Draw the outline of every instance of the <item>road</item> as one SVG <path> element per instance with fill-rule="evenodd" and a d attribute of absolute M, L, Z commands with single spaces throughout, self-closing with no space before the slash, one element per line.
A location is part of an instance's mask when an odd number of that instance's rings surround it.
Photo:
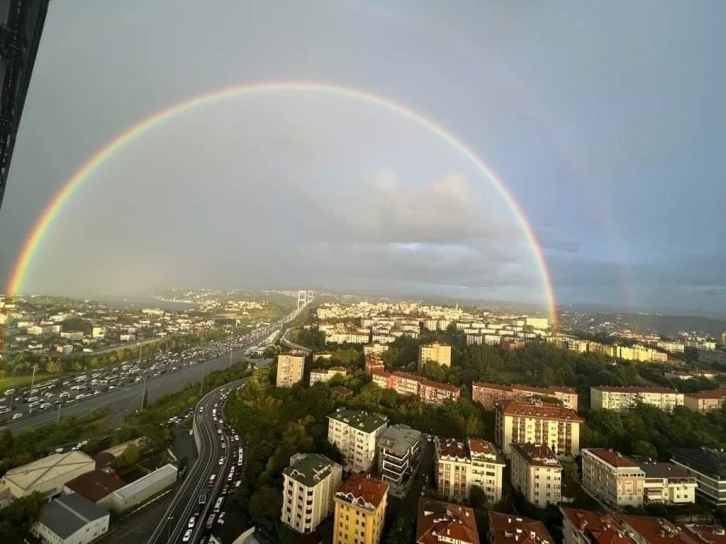
<path fill-rule="evenodd" d="M 141 398 L 143 390 L 143 382 L 138 382 L 95 396 L 76 401 L 60 408 L 60 416 L 81 416 L 89 414 L 99 408 L 109 406 L 113 415 L 108 425 L 113 428 L 120 424 L 124 416 L 141 407 Z M 174 372 L 147 379 L 148 399 L 150 403 L 166 394 L 178 391 L 188 382 L 199 383 L 203 376 L 213 371 L 225 369 L 229 366 L 229 355 L 226 354 L 216 358 L 180 369 Z M 27 427 L 54 423 L 58 416 L 58 408 L 40 413 L 15 421 L 8 422 L 6 426 L 12 430 L 17 430 Z M 240 349 L 232 354 L 232 361 L 238 360 L 243 356 L 244 350 Z"/>
<path fill-rule="evenodd" d="M 206 525 L 224 485 L 230 487 L 234 482 L 234 476 L 228 480 L 224 477 L 237 467 L 236 455 L 232 455 L 240 443 L 223 431 L 225 426 L 221 418 L 223 411 L 224 392 L 243 385 L 244 379 L 225 385 L 211 392 L 201 399 L 195 408 L 193 425 L 196 443 L 199 454 L 193 466 L 189 470 L 184 481 L 174 497 L 171 504 L 148 542 L 152 544 L 166 544 L 174 542 L 182 542 L 185 534 L 189 531 L 189 520 L 194 515 L 195 521 L 191 534 L 186 542 L 196 543 L 204 536 L 208 536 L 211 531 L 207 529 Z M 220 423 L 214 421 L 213 412 L 216 405 Z M 211 475 L 216 475 L 213 484 L 209 484 Z M 204 504 L 199 503 L 202 495 L 205 499 Z M 220 457 L 224 459 L 223 464 L 219 464 Z"/>
<path fill-rule="evenodd" d="M 295 349 L 300 350 L 308 354 L 313 351 L 309 348 L 292 342 L 287 338 L 292 329 L 288 329 L 284 331 L 280 340 L 280 343 L 291 349 Z"/>

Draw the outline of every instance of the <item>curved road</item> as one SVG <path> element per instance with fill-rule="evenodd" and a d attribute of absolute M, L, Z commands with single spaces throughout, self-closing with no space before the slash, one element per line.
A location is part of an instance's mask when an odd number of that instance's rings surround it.
<path fill-rule="evenodd" d="M 201 399 L 195 408 L 193 424 L 196 445 L 199 453 L 194 464 L 188 472 L 185 479 L 148 542 L 152 544 L 168 544 L 174 542 L 182 542 L 183 535 L 188 531 L 188 521 L 192 514 L 197 514 L 189 543 L 195 543 L 207 531 L 205 525 L 223 486 L 226 482 L 225 477 L 233 460 L 232 449 L 238 447 L 239 442 L 232 442 L 226 433 L 217 434 L 217 425 L 214 421 L 212 412 L 215 405 L 221 398 L 224 392 L 243 385 L 246 380 L 240 380 L 235 382 L 231 382 L 209 393 Z M 209 479 L 212 474 L 216 475 L 213 486 L 208 485 Z M 206 501 L 202 506 L 198 500 L 201 495 L 206 495 Z M 218 413 L 221 423 L 223 411 L 221 404 Z M 224 455 L 224 465 L 219 465 L 218 459 Z"/>

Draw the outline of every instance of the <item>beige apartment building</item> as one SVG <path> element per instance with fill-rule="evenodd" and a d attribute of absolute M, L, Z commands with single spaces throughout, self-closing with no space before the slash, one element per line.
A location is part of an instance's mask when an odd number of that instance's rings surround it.
<path fill-rule="evenodd" d="M 284 469 L 283 473 L 284 479 L 281 521 L 300 534 L 312 533 L 323 520 L 332 512 L 334 504 L 334 495 L 342 483 L 342 467 L 326 457 L 315 453 L 310 454 L 297 454 L 291 458 L 290 466 Z"/>
<path fill-rule="evenodd" d="M 276 386 L 289 388 L 302 381 L 304 371 L 305 353 L 298 351 L 292 351 L 286 354 L 278 354 L 277 365 Z"/>
<path fill-rule="evenodd" d="M 311 371 L 310 376 L 310 387 L 318 383 L 326 383 L 330 380 L 336 375 L 345 376 L 347 375 L 347 369 L 344 367 L 331 367 L 327 369 L 316 369 Z"/>
<path fill-rule="evenodd" d="M 449 438 L 435 438 L 436 458 L 435 472 L 439 491 L 452 500 L 461 501 L 469 498 L 471 487 L 475 486 L 481 488 L 486 495 L 489 502 L 494 503 L 501 500 L 505 462 L 493 444 L 484 440 L 471 438 L 464 442 Z"/>
<path fill-rule="evenodd" d="M 366 472 L 370 470 L 376 460 L 378 438 L 383 434 L 388 425 L 388 418 L 380 414 L 370 414 L 366 412 L 341 408 L 329 416 L 328 441 L 338 447 L 344 458 L 347 468 L 354 472 Z"/>
<path fill-rule="evenodd" d="M 452 360 L 452 347 L 449 345 L 436 343 L 420 346 L 419 353 L 418 367 L 420 371 L 427 362 L 432 362 L 437 363 L 442 366 L 450 367 Z"/>
<path fill-rule="evenodd" d="M 353 474 L 340 488 L 335 495 L 335 510 L 333 544 L 377 544 L 380 540 L 383 528 L 389 488 L 388 484 L 359 474 Z"/>
<path fill-rule="evenodd" d="M 580 424 L 584 421 L 574 410 L 538 403 L 522 403 L 512 400 L 496 404 L 495 434 L 497 445 L 508 458 L 512 443 L 530 443 L 547 445 L 559 456 L 565 455 L 576 456 L 580 453 Z"/>
<path fill-rule="evenodd" d="M 723 405 L 726 398 L 726 388 L 690 393 L 684 395 L 684 405 L 689 409 L 703 414 L 719 410 Z"/>
<path fill-rule="evenodd" d="M 696 501 L 696 490 L 698 486 L 695 476 L 690 475 L 688 471 L 682 467 L 673 463 L 665 462 L 643 462 L 635 461 L 645 474 L 644 487 L 644 502 L 652 502 L 668 504 L 690 504 Z"/>
<path fill-rule="evenodd" d="M 618 452 L 608 449 L 591 448 L 582 450 L 582 487 L 588 494 L 612 507 L 633 506 L 642 506 L 644 495 L 645 472 L 635 463 Z"/>
<path fill-rule="evenodd" d="M 548 446 L 529 444 L 512 444 L 511 463 L 511 483 L 513 487 L 523 494 L 529 502 L 543 509 L 551 504 L 559 504 L 561 500 L 561 479 L 562 467 L 555 453 Z"/>
<path fill-rule="evenodd" d="M 629 409 L 641 404 L 646 404 L 665 411 L 672 411 L 674 407 L 684 405 L 684 394 L 674 389 L 658 387 L 626 386 L 599 386 L 591 388 L 591 411 L 606 409 L 620 411 Z"/>
<path fill-rule="evenodd" d="M 516 400 L 520 402 L 527 402 L 538 398 L 549 399 L 560 403 L 565 408 L 577 411 L 578 407 L 578 396 L 575 390 L 567 387 L 537 387 L 514 384 L 510 385 L 481 382 L 473 382 L 472 387 L 472 400 L 480 403 L 487 409 L 494 409 L 496 403 L 508 400 Z"/>

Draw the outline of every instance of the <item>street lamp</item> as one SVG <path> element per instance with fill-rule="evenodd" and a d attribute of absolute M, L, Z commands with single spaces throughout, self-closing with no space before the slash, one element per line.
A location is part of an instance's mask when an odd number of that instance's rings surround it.
<path fill-rule="evenodd" d="M 169 518 L 167 524 L 167 542 L 170 542 L 170 535 L 171 523 L 173 520 L 174 519 L 173 516 L 169 516 Z"/>

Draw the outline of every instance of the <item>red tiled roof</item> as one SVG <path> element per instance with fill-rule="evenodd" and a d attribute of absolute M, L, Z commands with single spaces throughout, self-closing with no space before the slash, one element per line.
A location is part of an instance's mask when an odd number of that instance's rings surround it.
<path fill-rule="evenodd" d="M 633 386 L 594 386 L 592 389 L 598 390 L 604 392 L 627 393 L 650 393 L 673 394 L 679 393 L 676 389 L 661 387 Z"/>
<path fill-rule="evenodd" d="M 593 544 L 636 544 L 633 539 L 625 534 L 619 524 L 613 517 L 608 514 L 573 508 L 564 507 L 560 507 L 563 517 L 569 521 L 577 530 L 586 535 Z"/>
<path fill-rule="evenodd" d="M 697 399 L 709 399 L 720 400 L 726 397 L 726 389 L 715 389 L 713 390 L 708 390 L 685 394 L 686 397 Z"/>
<path fill-rule="evenodd" d="M 112 475 L 100 470 L 95 470 L 83 474 L 67 482 L 65 486 L 95 503 L 125 485 L 121 480 Z"/>
<path fill-rule="evenodd" d="M 462 442 L 452 438 L 439 438 L 437 441 L 437 448 L 439 456 L 454 457 L 464 461 L 469 458 L 469 453 L 464 442 Z"/>
<path fill-rule="evenodd" d="M 361 500 L 367 504 L 372 505 L 377 508 L 384 499 L 389 489 L 389 485 L 378 480 L 372 479 L 360 474 L 353 474 L 339 489 L 336 493 L 335 497 L 351 504 Z"/>
<path fill-rule="evenodd" d="M 449 384 L 422 379 L 420 383 L 426 386 L 449 391 L 453 393 L 460 392 L 460 388 L 456 386 Z"/>
<path fill-rule="evenodd" d="M 425 379 L 419 376 L 408 373 L 398 371 L 394 371 L 392 374 L 393 377 L 396 378 L 406 379 L 414 381 L 421 382 Z"/>
<path fill-rule="evenodd" d="M 489 511 L 490 531 L 492 537 L 491 544 L 543 544 L 545 543 L 552 544 L 554 541 L 544 525 L 541 521 Z"/>
<path fill-rule="evenodd" d="M 584 450 L 598 458 L 618 468 L 639 468 L 637 464 L 636 464 L 626 457 L 616 451 L 602 448 L 590 448 Z"/>
<path fill-rule="evenodd" d="M 474 438 L 469 438 L 468 441 L 469 448 L 472 453 L 481 454 L 486 454 L 497 455 L 498 453 L 494 445 L 486 440 Z"/>
<path fill-rule="evenodd" d="M 387 372 L 383 370 L 375 369 L 374 368 L 371 372 L 372 375 L 384 376 L 383 377 L 387 378 L 391 376 L 391 373 Z"/>
<path fill-rule="evenodd" d="M 512 450 L 517 452 L 530 465 L 554 468 L 561 467 L 557 457 L 550 447 L 546 445 L 537 445 L 529 443 L 511 443 Z"/>
<path fill-rule="evenodd" d="M 498 408 L 505 415 L 533 417 L 564 420 L 579 422 L 585 421 L 573 410 L 557 406 L 531 403 L 521 403 L 514 400 L 507 400 L 499 404 Z"/>
<path fill-rule="evenodd" d="M 699 544 L 699 539 L 693 535 L 667 520 L 653 516 L 621 515 L 621 521 L 626 525 L 634 532 L 638 534 L 646 541 L 650 544 Z"/>
<path fill-rule="evenodd" d="M 416 544 L 437 544 L 442 541 L 438 536 L 469 544 L 480 544 L 473 508 L 428 499 L 419 497 L 416 537 Z"/>

